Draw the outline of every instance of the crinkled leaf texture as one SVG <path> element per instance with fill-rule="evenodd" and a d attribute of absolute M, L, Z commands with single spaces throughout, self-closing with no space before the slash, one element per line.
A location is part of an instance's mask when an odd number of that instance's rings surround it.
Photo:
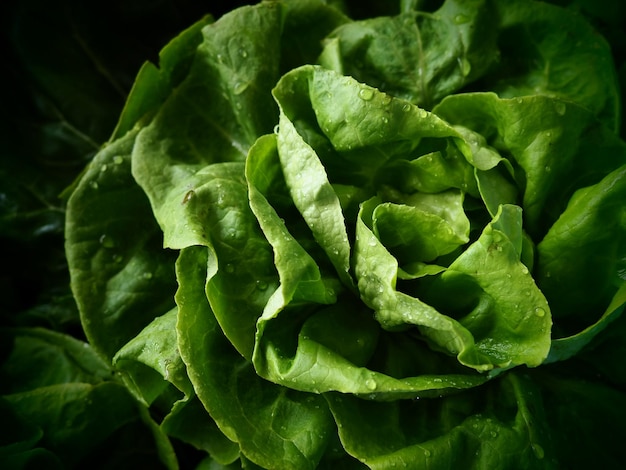
<path fill-rule="evenodd" d="M 604 363 L 615 337 L 605 328 L 610 324 L 623 329 L 625 240 L 624 219 L 626 146 L 614 133 L 616 92 L 606 44 L 569 11 L 530 1 L 446 1 L 435 12 L 421 12 L 405 1 L 400 15 L 355 21 L 322 0 L 267 1 L 234 10 L 212 24 L 208 18 L 190 27 L 161 52 L 159 66 L 143 66 L 111 141 L 103 147 L 76 184 L 68 206 L 66 250 L 84 330 L 93 348 L 120 373 L 115 385 L 135 402 L 167 451 L 166 434 L 208 454 L 202 465 L 250 468 L 458 468 L 554 468 L 569 450 L 554 432 L 568 433 L 576 415 L 589 405 L 584 393 L 622 403 L 624 394 L 608 385 L 585 384 L 567 391 L 572 365 L 584 364 L 589 378 L 600 370 L 623 386 L 623 372 Z M 591 55 L 597 68 L 586 74 L 580 64 Z M 575 36 L 586 45 L 573 51 L 567 35 Z M 619 457 L 615 446 L 603 462 L 610 464 Z M 611 414 L 601 405 L 594 408 L 603 420 Z M 594 446 L 577 453 L 586 462 Z M 39 439 L 31 428 L 28 446 Z M 568 70 L 567 81 L 552 70 Z M 146 410 L 161 420 L 148 420 Z"/>

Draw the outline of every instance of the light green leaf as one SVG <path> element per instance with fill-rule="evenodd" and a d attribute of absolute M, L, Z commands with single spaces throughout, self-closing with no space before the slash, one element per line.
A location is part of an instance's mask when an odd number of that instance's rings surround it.
<path fill-rule="evenodd" d="M 585 327 L 597 320 L 625 280 L 619 276 L 623 261 L 626 256 L 626 211 L 624 204 L 626 197 L 626 165 L 612 172 L 596 184 L 577 191 L 571 199 L 566 209 L 537 247 L 538 256 L 536 272 L 537 281 L 550 303 L 557 319 L 570 319 L 570 327 L 557 320 L 557 326 L 567 335 L 578 333 L 577 327 L 581 324 Z"/>
<path fill-rule="evenodd" d="M 456 91 L 483 74 L 496 58 L 495 42 L 497 31 L 492 25 L 496 20 L 491 9 L 482 0 L 468 2 L 446 1 L 435 13 L 425 13 L 405 10 L 398 16 L 372 18 L 343 25 L 331 34 L 321 58 L 322 65 L 370 84 L 391 95 L 405 99 L 428 109 L 445 96 Z"/>
<path fill-rule="evenodd" d="M 332 427 L 332 421 L 321 397 L 290 390 L 265 381 L 256 374 L 250 362 L 241 357 L 224 336 L 203 293 L 207 277 L 207 249 L 203 247 L 190 247 L 181 251 L 177 264 L 177 272 L 180 286 L 176 296 L 179 309 L 177 328 L 181 355 L 187 365 L 189 377 L 199 398 L 220 429 L 229 439 L 239 443 L 240 449 L 245 456 L 260 466 L 287 469 L 313 469 L 324 453 Z"/>
<path fill-rule="evenodd" d="M 72 290 L 80 312 L 83 328 L 91 345 L 109 359 L 154 318 L 163 314 L 173 307 L 172 293 L 176 288 L 172 254 L 162 250 L 162 235 L 155 222 L 147 199 L 130 174 L 130 153 L 135 143 L 136 130 L 104 147 L 93 160 L 69 200 L 67 209 L 65 249 L 70 269 Z"/>

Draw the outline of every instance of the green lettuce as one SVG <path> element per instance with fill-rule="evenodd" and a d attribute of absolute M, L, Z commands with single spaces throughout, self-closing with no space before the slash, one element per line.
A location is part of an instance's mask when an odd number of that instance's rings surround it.
<path fill-rule="evenodd" d="M 140 70 L 114 131 L 69 190 L 64 241 L 73 292 L 87 343 L 34 330 L 8 329 L 18 369 L 2 368 L 3 383 L 26 383 L 22 388 L 3 387 L 2 413 L 16 422 L 20 438 L 0 442 L 0 456 L 13 463 L 39 459 L 74 467 L 89 461 L 118 431 L 142 434 L 151 456 L 166 468 L 184 467 L 182 449 L 194 448 L 196 468 L 558 468 L 583 462 L 609 468 L 620 467 L 625 378 L 619 357 L 624 348 L 626 289 L 626 145 L 619 135 L 621 106 L 616 67 L 609 45 L 580 14 L 558 6 L 527 0 L 445 1 L 432 8 L 426 2 L 402 1 L 384 12 L 348 1 L 274 0 L 237 8 L 215 20 L 208 16 L 190 26 L 161 50 L 158 66 L 147 62 Z M 28 376 L 34 347 L 52 350 L 48 377 Z M 59 431 L 65 412 L 74 417 L 68 434 Z M 81 454 L 68 453 L 79 442 Z"/>

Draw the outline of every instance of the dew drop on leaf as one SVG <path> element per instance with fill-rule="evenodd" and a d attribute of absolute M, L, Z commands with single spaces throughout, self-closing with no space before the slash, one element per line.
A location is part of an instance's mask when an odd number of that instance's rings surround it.
<path fill-rule="evenodd" d="M 238 95 L 242 93 L 248 88 L 248 84 L 244 82 L 236 82 L 234 86 L 233 91 L 236 95 Z"/>
<path fill-rule="evenodd" d="M 365 383 L 366 387 L 370 390 L 375 390 L 377 387 L 375 380 L 371 379 L 367 379 Z"/>
<path fill-rule="evenodd" d="M 99 243 L 105 248 L 115 248 L 115 244 L 114 240 L 108 235 L 104 234 L 102 235 L 101 235 L 99 239 Z"/>
<path fill-rule="evenodd" d="M 361 88 L 358 93 L 359 98 L 360 98 L 365 101 L 369 101 L 373 98 L 374 94 L 373 90 L 369 88 Z"/>
<path fill-rule="evenodd" d="M 471 64 L 467 58 L 463 57 L 464 58 L 458 57 L 457 60 L 460 69 L 463 76 L 467 76 L 470 74 L 471 70 Z"/>

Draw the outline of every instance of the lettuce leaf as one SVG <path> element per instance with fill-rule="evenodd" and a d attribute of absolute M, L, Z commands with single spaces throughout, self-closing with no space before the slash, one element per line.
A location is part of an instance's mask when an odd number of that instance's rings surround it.
<path fill-rule="evenodd" d="M 119 401 L 122 411 L 148 430 L 161 463 L 174 468 L 180 443 L 197 450 L 199 468 L 390 468 L 394 467 L 553 468 L 602 453 L 602 463 L 617 468 L 621 449 L 611 434 L 619 434 L 602 399 L 619 405 L 624 399 L 623 374 L 616 363 L 623 348 L 623 323 L 626 246 L 624 215 L 626 146 L 617 133 L 620 112 L 616 70 L 609 46 L 581 16 L 567 9 L 528 0 L 402 2 L 382 8 L 348 1 L 282 0 L 235 8 L 215 21 L 208 16 L 189 27 L 160 52 L 159 63 L 142 66 L 113 134 L 69 190 L 65 234 L 71 286 L 94 363 L 49 385 L 19 374 L 19 381 L 34 380 L 34 390 L 3 392 L 17 423 L 30 406 L 35 422 L 55 422 L 36 397 L 67 390 L 73 406 L 85 398 Z M 42 432 L 22 424 L 21 449 L 56 463 L 57 453 L 39 452 L 38 444 L 48 432 L 56 449 L 54 424 Z M 576 417 L 598 414 L 582 435 L 594 443 L 571 454 L 565 442 L 577 432 Z M 108 423 L 96 404 L 83 415 Z"/>

